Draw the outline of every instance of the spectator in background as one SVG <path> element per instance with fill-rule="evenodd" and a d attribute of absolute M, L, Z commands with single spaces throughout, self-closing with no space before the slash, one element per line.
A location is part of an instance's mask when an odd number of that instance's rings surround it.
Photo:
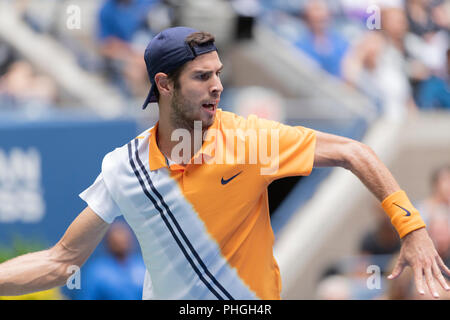
<path fill-rule="evenodd" d="M 133 245 L 133 241 L 132 234 L 127 226 L 121 222 L 114 222 L 106 236 L 106 246 L 108 251 L 108 255 L 93 261 L 86 267 L 86 271 L 82 273 L 82 290 L 76 299 L 89 300 L 142 300 L 143 282 L 146 268 L 140 255 L 132 253 Z"/>
<path fill-rule="evenodd" d="M 360 249 L 361 254 L 372 255 L 387 255 L 394 254 L 398 252 L 400 248 L 400 243 L 399 238 L 397 234 L 390 221 L 389 217 L 385 215 L 381 207 L 377 206 L 376 228 L 372 231 L 366 234 L 363 239 L 361 244 Z"/>
<path fill-rule="evenodd" d="M 439 210 L 441 211 L 436 212 L 429 224 L 430 236 L 434 243 L 437 251 L 445 263 L 450 263 L 450 220 L 449 211 Z"/>
<path fill-rule="evenodd" d="M 436 249 L 441 256 L 444 262 L 450 262 L 450 164 L 437 169 L 432 175 L 431 183 L 432 189 L 432 194 L 418 205 L 418 209 L 428 226 L 430 237 L 435 244 Z"/>
<path fill-rule="evenodd" d="M 346 56 L 343 63 L 343 77 L 348 83 L 365 92 L 371 92 L 372 97 L 379 103 L 382 113 L 388 118 L 397 121 L 403 121 L 407 115 L 416 111 L 417 107 L 414 102 L 412 89 L 409 80 L 411 60 L 409 61 L 404 43 L 408 28 L 408 23 L 404 10 L 400 7 L 384 7 L 381 11 L 381 31 L 368 31 L 349 52 Z"/>
<path fill-rule="evenodd" d="M 425 199 L 420 202 L 417 206 L 418 210 L 420 211 L 425 223 L 429 223 L 432 218 L 440 211 L 447 212 L 447 216 L 450 216 L 450 165 L 446 165 L 439 168 L 434 171 L 431 177 L 431 194 Z"/>
<path fill-rule="evenodd" d="M 322 68 L 331 74 L 337 77 L 341 77 L 341 62 L 348 47 L 348 43 L 341 35 L 329 28 L 331 21 L 331 15 L 327 3 L 322 0 L 308 0 L 303 8 L 302 16 L 309 30 L 297 41 L 296 46 L 302 50 L 319 63 Z"/>
<path fill-rule="evenodd" d="M 424 110 L 441 109 L 445 109 L 450 110 L 450 47 L 446 53 L 447 62 L 445 75 L 440 76 L 436 75 L 432 75 L 418 86 L 417 103 L 420 108 Z"/>
<path fill-rule="evenodd" d="M 425 38 L 437 31 L 443 29 L 449 30 L 450 24 L 450 20 L 447 14 L 446 15 L 445 1 L 439 0 L 405 0 L 405 7 L 411 32 Z"/>
<path fill-rule="evenodd" d="M 441 1 L 427 0 L 409 0 L 405 2 L 405 7 L 410 27 L 410 31 L 405 40 L 405 46 L 407 51 L 417 62 L 411 65 L 412 73 L 411 82 L 413 86 L 415 101 L 420 107 L 431 108 L 435 104 L 441 105 L 446 104 L 445 89 L 446 85 L 445 81 L 448 76 L 447 69 L 447 61 L 446 52 L 449 46 L 449 33 L 450 21 L 448 14 L 445 10 L 450 10 L 450 8 L 445 9 L 445 2 Z M 440 95 L 440 97 L 433 99 L 434 94 Z"/>
<path fill-rule="evenodd" d="M 354 256 L 349 256 L 342 258 L 336 263 L 332 264 L 319 279 L 316 289 L 316 298 L 324 300 L 351 300 L 355 299 L 360 300 L 369 300 L 378 298 L 382 292 L 381 290 L 384 284 L 383 279 L 380 279 L 379 287 L 368 289 L 368 278 L 371 274 L 367 272 L 370 265 L 379 265 L 378 260 L 373 260 L 371 256 L 363 255 L 358 255 Z"/>
<path fill-rule="evenodd" d="M 98 21 L 98 36 L 100 43 L 100 53 L 105 59 L 107 76 L 118 85 L 124 95 L 129 97 L 146 95 L 149 84 L 144 61 L 142 57 L 146 44 L 152 36 L 148 23 L 148 16 L 152 6 L 160 1 L 154 0 L 105 0 L 99 12 Z"/>
<path fill-rule="evenodd" d="M 8 108 L 28 108 L 31 110 L 29 111 L 46 109 L 54 106 L 57 100 L 57 88 L 55 82 L 49 77 L 44 75 L 36 74 L 31 64 L 23 60 L 18 60 L 10 65 L 7 72 L 0 79 L 0 100 L 2 101 L 2 105 Z"/>
<path fill-rule="evenodd" d="M 316 299 L 321 300 L 348 300 L 352 299 L 352 284 L 350 279 L 342 275 L 337 274 L 327 276 L 320 281 L 317 287 L 316 292 Z"/>

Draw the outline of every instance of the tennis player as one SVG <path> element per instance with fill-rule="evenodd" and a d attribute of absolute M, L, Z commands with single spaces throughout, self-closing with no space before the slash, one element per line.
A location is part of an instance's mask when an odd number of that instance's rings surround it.
<path fill-rule="evenodd" d="M 0 265 L 0 295 L 17 295 L 64 285 L 70 275 L 67 271 L 71 265 L 81 266 L 97 246 L 116 217 L 122 214 L 137 236 L 147 269 L 143 298 L 170 299 L 280 299 L 281 279 L 278 266 L 273 256 L 274 235 L 270 225 L 267 188 L 272 181 L 287 176 L 308 175 L 313 167 L 342 166 L 357 176 L 378 199 L 402 240 L 402 246 L 397 263 L 389 279 L 397 278 L 406 266 L 412 266 L 418 292 L 423 295 L 427 289 L 436 299 L 438 286 L 450 291 L 442 272 L 450 274 L 434 247 L 419 213 L 413 206 L 388 170 L 368 146 L 353 140 L 301 127 L 293 127 L 252 116 L 245 118 L 221 110 L 218 106 L 223 89 L 220 79 L 222 65 L 211 34 L 184 27 L 165 29 L 150 41 L 144 56 L 152 86 L 143 107 L 152 102 L 159 102 L 159 120 L 156 125 L 105 156 L 100 173 L 94 183 L 79 195 L 88 205 L 72 223 L 58 243 L 50 249 L 20 256 Z"/>

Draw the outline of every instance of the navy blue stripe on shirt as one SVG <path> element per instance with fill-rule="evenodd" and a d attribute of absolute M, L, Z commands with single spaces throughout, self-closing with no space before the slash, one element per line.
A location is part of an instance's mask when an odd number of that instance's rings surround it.
<path fill-rule="evenodd" d="M 140 159 L 138 152 L 138 139 L 135 139 L 135 156 L 141 170 L 144 174 L 150 187 L 153 192 L 159 199 L 172 221 L 178 231 L 184 240 L 196 260 L 200 265 L 205 273 L 220 290 L 224 294 L 226 295 L 229 300 L 234 300 L 232 296 L 228 292 L 218 281 L 211 273 L 191 243 L 186 235 L 168 206 L 164 200 L 162 196 L 154 186 L 148 172 Z"/>
<path fill-rule="evenodd" d="M 173 229 L 164 213 L 163 209 L 159 206 L 155 198 L 151 195 L 144 182 L 134 162 L 132 155 L 132 147 L 131 142 L 127 144 L 128 149 L 129 161 L 134 173 L 136 176 L 141 186 L 144 193 L 147 197 L 152 202 L 154 206 L 159 212 L 161 217 L 184 255 L 200 279 L 213 294 L 220 300 L 225 300 L 211 285 L 203 276 L 203 275 L 192 260 L 188 253 Z"/>

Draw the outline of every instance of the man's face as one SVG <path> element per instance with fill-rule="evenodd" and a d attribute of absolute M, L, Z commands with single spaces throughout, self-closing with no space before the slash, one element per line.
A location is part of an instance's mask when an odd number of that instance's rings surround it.
<path fill-rule="evenodd" d="M 186 64 L 179 77 L 179 88 L 175 87 L 171 103 L 170 117 L 172 124 L 175 128 L 185 128 L 191 130 L 194 128 L 194 121 L 202 121 L 202 129 L 206 129 L 212 125 L 214 121 L 217 108 L 223 88 L 219 76 L 222 69 L 222 64 L 216 51 L 213 51 L 199 56 Z"/>
<path fill-rule="evenodd" d="M 324 32 L 329 24 L 330 20 L 330 15 L 327 3 L 323 1 L 307 1 L 305 9 L 305 18 L 307 23 L 311 29 L 313 33 L 319 33 Z"/>

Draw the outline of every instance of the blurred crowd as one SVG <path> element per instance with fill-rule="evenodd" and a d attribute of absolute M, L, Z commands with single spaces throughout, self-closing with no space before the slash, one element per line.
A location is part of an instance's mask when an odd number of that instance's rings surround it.
<path fill-rule="evenodd" d="M 387 280 L 386 277 L 392 272 L 400 250 L 400 240 L 389 219 L 380 206 L 376 204 L 376 223 L 375 228 L 361 239 L 358 255 L 346 258 L 329 267 L 323 275 L 316 289 L 316 298 L 321 299 L 386 299 L 390 300 L 433 299 L 428 291 L 423 297 L 417 293 L 411 268 L 407 267 L 399 277 L 393 280 Z M 414 202 L 416 206 L 427 225 L 427 230 L 434 244 L 437 251 L 446 265 L 450 265 L 450 165 L 446 165 L 436 169 L 430 178 L 430 193 L 428 197 Z M 378 275 L 373 273 L 369 266 L 375 266 L 380 269 L 379 286 L 373 280 Z M 439 287 L 439 293 L 442 299 L 450 299 L 450 294 Z M 448 282 L 450 277 L 446 277 Z"/>
<path fill-rule="evenodd" d="M 450 27 L 450 0 L 403 0 L 351 1 L 301 0 L 295 1 L 236 0 L 230 1 L 239 14 L 249 12 L 263 23 L 271 20 L 273 29 L 295 29 L 287 38 L 326 72 L 369 96 L 378 107 L 381 114 L 393 119 L 403 119 L 419 110 L 450 109 L 449 73 L 450 69 L 449 35 Z M 161 30 L 176 23 L 177 16 L 174 8 L 178 1 L 152 0 L 99 0 L 95 9 L 90 36 L 94 45 L 90 47 L 58 30 L 51 16 L 39 16 L 27 0 L 20 0 L 16 6 L 23 20 L 36 31 L 48 33 L 72 51 L 81 67 L 102 77 L 121 92 L 125 98 L 144 98 L 149 85 L 142 53 L 149 39 Z M 14 101 L 36 101 L 39 105 L 57 103 L 57 87 L 48 77 L 36 73 L 24 60 L 17 65 L 6 60 L 1 48 L 7 45 L 0 40 L 0 95 L 4 101 L 0 105 L 15 105 Z M 46 1 L 55 3 L 60 13 L 67 3 L 53 0 Z M 29 90 L 22 90 L 25 85 Z"/>
<path fill-rule="evenodd" d="M 450 1 L 442 0 L 346 1 L 305 0 L 299 1 L 298 12 L 292 8 L 284 15 L 277 12 L 275 18 L 269 20 L 273 28 L 278 30 L 300 50 L 315 61 L 319 67 L 331 75 L 340 79 L 369 96 L 378 107 L 381 114 L 391 119 L 401 120 L 419 110 L 450 109 L 450 90 L 449 83 L 450 61 L 449 41 L 450 21 Z M 282 26 L 277 25 L 277 21 L 282 21 Z M 274 12 L 267 13 L 273 17 Z"/>
<path fill-rule="evenodd" d="M 172 24 L 170 6 L 163 0 L 108 0 L 96 1 L 94 11 L 86 1 L 80 1 L 80 21 L 87 26 L 92 18 L 92 27 L 87 32 L 85 28 L 69 33 L 67 27 L 61 20 L 68 17 L 67 7 L 74 4 L 67 1 L 45 0 L 46 10 L 50 14 L 43 14 L 36 1 L 20 0 L 11 3 L 19 17 L 33 32 L 46 35 L 70 51 L 80 68 L 103 79 L 121 93 L 125 99 L 141 98 L 148 92 L 149 82 L 143 58 L 143 52 L 149 40 L 159 31 Z M 32 107 L 54 107 L 59 104 L 61 93 L 57 83 L 45 74 L 38 65 L 33 65 L 14 48 L 0 37 L 0 107 L 10 109 Z"/>

